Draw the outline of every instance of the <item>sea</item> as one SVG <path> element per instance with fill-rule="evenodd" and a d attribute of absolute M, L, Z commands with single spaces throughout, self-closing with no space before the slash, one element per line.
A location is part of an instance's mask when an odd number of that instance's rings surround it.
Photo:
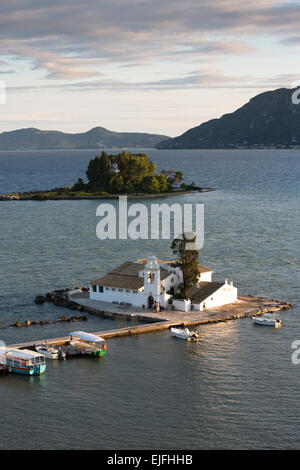
<path fill-rule="evenodd" d="M 281 313 L 282 329 L 254 326 L 249 318 L 197 327 L 200 339 L 196 344 L 176 339 L 167 331 L 109 340 L 106 359 L 79 358 L 66 361 L 47 361 L 47 372 L 38 378 L 13 375 L 0 377 L 1 412 L 0 417 L 0 449 L 294 449 L 300 447 L 300 366 L 296 349 L 300 343 L 299 243 L 300 223 L 300 150 L 164 150 L 144 149 L 160 169 L 182 170 L 185 183 L 217 188 L 215 192 L 196 193 L 158 199 L 156 203 L 204 204 L 204 246 L 200 251 L 199 262 L 214 270 L 214 280 L 232 279 L 242 295 L 252 294 L 292 302 L 292 308 Z M 65 201 L 0 201 L 0 324 L 7 327 L 16 321 L 56 321 L 61 316 L 75 313 L 48 303 L 39 306 L 34 303 L 35 296 L 56 289 L 85 285 L 126 260 L 133 260 L 153 254 L 164 260 L 172 259 L 171 240 L 98 240 L 96 233 L 98 200 L 69 200 Z M 84 178 L 89 160 L 97 155 L 98 150 L 74 150 L 70 151 L 36 151 L 0 152 L 0 193 L 45 189 L 73 184 L 79 176 Z M 88 322 L 46 324 L 22 328 L 0 328 L 0 340 L 8 344 L 67 335 L 71 330 L 100 331 L 126 325 L 122 322 L 89 315 Z"/>

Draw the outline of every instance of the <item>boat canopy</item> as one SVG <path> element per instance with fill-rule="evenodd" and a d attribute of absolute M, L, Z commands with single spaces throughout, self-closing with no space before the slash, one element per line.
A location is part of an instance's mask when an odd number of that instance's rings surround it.
<path fill-rule="evenodd" d="M 41 358 L 42 356 L 37 352 L 29 350 L 28 350 L 11 349 L 6 352 L 6 356 L 9 358 L 21 359 L 26 360 L 30 360 L 36 358 Z"/>
<path fill-rule="evenodd" d="M 96 342 L 104 342 L 105 340 L 99 336 L 98 336 L 88 333 L 81 331 L 79 331 L 70 333 L 71 338 L 77 338 L 85 341 Z"/>

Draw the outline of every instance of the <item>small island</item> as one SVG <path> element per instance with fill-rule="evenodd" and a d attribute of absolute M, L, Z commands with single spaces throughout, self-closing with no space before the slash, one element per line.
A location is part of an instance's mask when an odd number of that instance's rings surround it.
<path fill-rule="evenodd" d="M 150 160 L 147 154 L 141 153 L 136 154 L 124 151 L 117 154 L 108 155 L 104 150 L 100 155 L 90 160 L 86 173 L 87 183 L 82 178 L 78 178 L 77 182 L 72 186 L 66 186 L 49 190 L 2 194 L 0 196 L 0 200 L 28 200 L 89 199 L 116 198 L 120 195 L 126 195 L 133 198 L 155 197 L 173 195 L 187 193 L 194 191 L 206 192 L 216 190 L 213 188 L 205 188 L 199 187 L 193 182 L 190 184 L 183 183 L 183 172 L 176 170 L 163 170 L 158 173 L 156 164 Z"/>

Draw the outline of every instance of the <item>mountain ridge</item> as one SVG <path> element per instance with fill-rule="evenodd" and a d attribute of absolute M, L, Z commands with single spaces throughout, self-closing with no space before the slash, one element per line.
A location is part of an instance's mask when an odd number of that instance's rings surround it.
<path fill-rule="evenodd" d="M 156 149 L 224 149 L 247 148 L 300 148 L 300 106 L 292 103 L 292 95 L 296 89 L 279 88 L 281 89 L 264 92 L 253 97 L 245 104 L 231 113 L 225 114 L 219 118 L 212 119 L 186 131 L 180 136 L 162 141 L 156 145 Z"/>
<path fill-rule="evenodd" d="M 0 150 L 64 150 L 81 149 L 128 148 L 154 148 L 156 144 L 169 137 L 164 135 L 147 133 L 119 132 L 111 131 L 103 127 L 97 126 L 85 132 L 77 133 L 66 133 L 61 131 L 51 130 L 42 130 L 34 127 L 19 129 L 12 131 L 5 131 L 0 134 Z"/>

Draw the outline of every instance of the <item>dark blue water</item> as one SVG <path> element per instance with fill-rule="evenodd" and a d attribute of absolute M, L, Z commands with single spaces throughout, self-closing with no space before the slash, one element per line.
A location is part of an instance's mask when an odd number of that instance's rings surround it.
<path fill-rule="evenodd" d="M 217 188 L 217 192 L 180 196 L 180 202 L 203 202 L 205 206 L 205 244 L 200 253 L 200 262 L 215 270 L 215 279 L 232 278 L 242 294 L 250 293 L 291 301 L 294 308 L 282 314 L 283 327 L 277 330 L 254 327 L 248 319 L 198 328 L 201 339 L 196 345 L 174 340 L 167 332 L 109 341 L 107 358 L 103 361 L 74 360 L 63 363 L 48 362 L 46 374 L 40 378 L 6 377 L 0 379 L 0 390 L 3 405 L 0 420 L 2 435 L 0 448 L 168 448 L 299 448 L 300 402 L 299 382 L 300 367 L 291 363 L 291 342 L 300 338 L 299 315 L 300 298 L 299 293 L 299 203 L 300 151 L 156 151 L 148 152 L 159 168 L 183 170 L 186 182 Z M 96 236 L 96 209 L 100 201 L 78 201 L 18 202 L 0 202 L 1 243 L 0 248 L 0 323 L 7 324 L 20 319 L 56 319 L 67 311 L 48 304 L 37 306 L 32 302 L 35 295 L 57 288 L 84 284 L 124 261 L 153 254 L 165 259 L 172 257 L 169 241 L 99 241 Z M 0 192 L 50 188 L 73 183 L 79 176 L 83 176 L 88 162 L 97 152 L 89 151 L 0 152 Z M 0 330 L 0 339 L 9 343 L 64 334 L 70 330 L 70 324 L 16 329 Z M 75 325 L 90 332 L 117 326 L 112 321 L 91 317 L 86 324 Z"/>

